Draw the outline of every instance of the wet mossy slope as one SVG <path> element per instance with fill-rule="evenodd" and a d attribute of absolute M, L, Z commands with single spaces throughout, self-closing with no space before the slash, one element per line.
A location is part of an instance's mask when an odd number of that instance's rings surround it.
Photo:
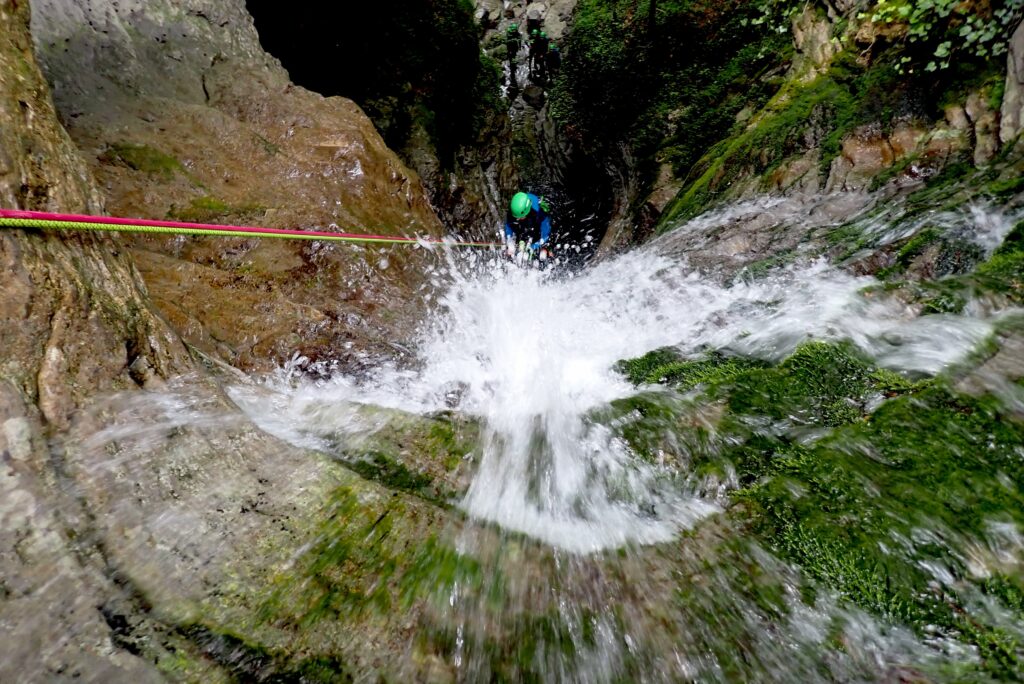
<path fill-rule="evenodd" d="M 664 349 L 624 363 L 621 368 L 637 384 L 656 382 L 673 389 L 620 402 L 618 429 L 638 454 L 654 460 L 653 450 L 676 449 L 695 475 L 735 478 L 727 515 L 781 557 L 796 564 L 812 582 L 803 589 L 806 602 L 822 589 L 895 625 L 908 626 L 923 639 L 946 638 L 968 643 L 978 658 L 953 677 L 1015 679 L 1024 671 L 1024 580 L 1015 551 L 1024 517 L 1024 422 L 1018 410 L 989 394 L 966 394 L 964 379 L 1009 338 L 1022 334 L 1020 318 L 1010 319 L 969 365 L 936 378 L 915 380 L 878 367 L 846 343 L 807 342 L 778 364 L 720 354 L 685 360 Z M 714 423 L 694 430 L 687 418 L 698 407 L 716 406 Z"/>

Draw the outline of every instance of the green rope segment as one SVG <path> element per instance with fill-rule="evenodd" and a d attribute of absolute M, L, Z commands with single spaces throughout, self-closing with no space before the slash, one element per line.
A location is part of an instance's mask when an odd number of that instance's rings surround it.
<path fill-rule="evenodd" d="M 187 227 L 152 226 L 132 224 L 123 224 L 0 217 L 0 227 L 29 228 L 92 231 L 104 231 L 135 233 L 210 236 L 252 238 L 273 238 L 291 240 L 354 242 L 388 244 L 421 244 L 418 240 L 406 238 L 369 237 L 357 236 L 326 236 L 322 234 L 303 235 L 300 231 L 285 233 L 261 232 L 226 229 Z M 452 242 L 423 240 L 428 244 L 446 245 L 465 247 L 491 247 L 493 243 L 469 242 Z"/>

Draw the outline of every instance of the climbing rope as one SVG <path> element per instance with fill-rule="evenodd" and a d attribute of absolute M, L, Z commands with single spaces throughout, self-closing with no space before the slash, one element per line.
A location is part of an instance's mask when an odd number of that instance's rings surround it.
<path fill-rule="evenodd" d="M 216 236 L 223 237 L 265 238 L 393 244 L 424 244 L 460 247 L 500 247 L 499 243 L 411 237 L 328 232 L 322 231 L 192 223 L 141 219 L 131 219 L 4 209 L 0 209 L 0 227 L 49 229 L 83 231 L 107 231 L 137 233 Z"/>

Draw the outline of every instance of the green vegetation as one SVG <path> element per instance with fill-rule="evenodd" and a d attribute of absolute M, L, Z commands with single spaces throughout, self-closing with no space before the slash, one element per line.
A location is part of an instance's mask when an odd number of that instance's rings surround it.
<path fill-rule="evenodd" d="M 1005 54 L 1007 47 L 1004 38 L 1021 17 L 1022 3 L 1016 0 L 990 3 L 965 3 L 958 0 L 929 0 L 923 3 L 910 0 L 878 0 L 870 11 L 862 14 L 862 18 L 870 17 L 871 21 L 904 27 L 907 52 L 900 60 L 901 71 L 910 73 L 916 65 L 929 72 L 946 69 L 955 61 L 973 57 L 986 58 Z"/>
<path fill-rule="evenodd" d="M 1002 292 L 1018 303 L 1024 303 L 1024 221 L 1018 223 L 990 259 L 979 267 L 974 275 L 974 279 L 984 287 Z"/>
<path fill-rule="evenodd" d="M 187 175 L 181 163 L 174 157 L 149 146 L 126 143 L 114 143 L 99 156 L 100 161 L 110 164 L 121 164 L 135 170 L 158 176 L 165 180 L 170 180 L 179 173 Z"/>
<path fill-rule="evenodd" d="M 386 422 L 371 434 L 356 439 L 344 434 L 331 439 L 332 449 L 349 468 L 362 476 L 395 490 L 409 493 L 446 508 L 455 495 L 453 474 L 476 446 L 478 435 L 478 426 L 453 414 L 439 413 L 431 417 L 410 416 L 401 412 L 367 408 L 366 419 Z"/>
<path fill-rule="evenodd" d="M 898 121 L 918 121 L 926 126 L 943 118 L 943 106 L 962 101 L 968 92 L 980 90 L 997 109 L 1002 97 L 1002 60 L 996 53 L 1005 46 L 1005 31 L 1019 15 L 1020 3 L 974 4 L 940 0 L 924 3 L 890 0 L 870 4 L 861 21 L 875 20 L 887 28 L 867 49 L 854 43 L 849 16 L 830 19 L 833 44 L 838 50 L 824 73 L 809 81 L 784 78 L 794 51 L 790 28 L 794 16 L 808 6 L 825 16 L 824 5 L 793 0 L 731 0 L 725 4 L 693 0 L 659 1 L 653 23 L 648 2 L 585 0 L 579 4 L 563 71 L 552 92 L 551 110 L 566 134 L 596 154 L 614 158 L 617 145 L 628 145 L 645 185 L 653 182 L 657 164 L 671 163 L 675 176 L 684 180 L 682 192 L 661 217 L 660 227 L 703 211 L 737 181 L 756 177 L 773 183 L 772 172 L 811 149 L 819 151 L 819 178 L 826 177 L 846 138 L 860 126 L 873 125 L 883 135 Z M 899 160 L 875 181 L 875 190 L 916 162 L 910 155 Z"/>
<path fill-rule="evenodd" d="M 619 368 L 635 385 L 657 383 L 668 384 L 682 391 L 711 382 L 718 382 L 732 378 L 750 369 L 765 365 L 756 361 L 738 357 L 727 357 L 719 353 L 713 353 L 702 359 L 696 360 L 683 360 L 669 348 L 652 352 L 638 358 L 622 362 Z"/>
<path fill-rule="evenodd" d="M 471 631 L 464 633 L 453 627 L 440 627 L 420 633 L 417 637 L 417 646 L 422 652 L 437 653 L 450 662 L 460 651 L 477 654 L 490 674 L 489 681 L 502 682 L 543 682 L 551 677 L 550 663 L 557 662 L 559 667 L 575 668 L 588 657 L 595 657 L 599 649 L 606 646 L 599 643 L 595 625 L 600 617 L 586 608 L 578 618 L 579 628 L 574 631 L 559 610 L 552 609 L 548 612 L 536 614 L 518 612 L 501 620 L 500 632 L 482 636 Z"/>
<path fill-rule="evenodd" d="M 964 273 L 976 266 L 983 256 L 982 248 L 976 243 L 962 238 L 949 237 L 932 228 L 925 228 L 904 242 L 897 253 L 893 266 L 882 269 L 876 274 L 879 278 L 888 279 L 905 272 L 919 257 L 930 256 L 932 267 L 927 275 L 934 277 L 940 277 Z"/>
<path fill-rule="evenodd" d="M 827 175 L 833 161 L 840 153 L 843 140 L 861 126 L 878 125 L 880 133 L 887 133 L 895 121 L 905 119 L 928 121 L 941 119 L 943 105 L 962 96 L 966 90 L 991 80 L 998 67 L 994 62 L 966 62 L 940 77 L 922 72 L 911 76 L 899 72 L 896 51 L 885 52 L 866 64 L 852 51 L 842 51 L 835 57 L 828 71 L 808 83 L 790 82 L 761 110 L 745 128 L 733 130 L 730 136 L 711 146 L 689 172 L 689 183 L 674 203 L 667 209 L 660 226 L 665 227 L 675 218 L 686 218 L 700 213 L 738 178 L 754 175 L 765 177 L 786 161 L 814 148 L 820 152 L 819 171 L 822 177 Z M 875 189 L 905 169 L 914 160 L 908 156 L 885 172 L 874 182 Z M 958 178 L 974 168 L 970 165 L 953 164 L 950 174 Z M 1006 193 L 1012 182 L 1008 180 L 995 189 Z M 940 185 L 948 176 L 935 179 Z"/>
<path fill-rule="evenodd" d="M 698 362 L 680 362 L 661 351 L 621 364 L 633 381 L 660 382 L 672 364 L 688 363 L 687 371 L 675 377 L 683 391 L 696 381 L 706 383 L 695 404 L 723 406 L 723 411 L 700 449 L 685 441 L 696 467 L 705 469 L 716 462 L 731 464 L 744 487 L 735 493 L 730 515 L 742 521 L 753 534 L 820 584 L 848 601 L 893 622 L 906 624 L 923 635 L 934 631 L 977 647 L 982 671 L 997 678 L 1017 678 L 1024 667 L 1024 642 L 1005 626 L 1023 621 L 1024 580 L 1018 575 L 980 573 L 966 562 L 965 545 L 983 549 L 995 524 L 1024 525 L 1023 468 L 1024 425 L 993 398 L 958 394 L 945 378 L 917 381 L 874 366 L 848 345 L 816 342 L 804 344 L 780 364 L 771 367 L 754 362 L 737 370 L 736 361 L 713 354 Z M 620 433 L 644 458 L 653 445 L 680 448 L 680 441 L 663 436 L 685 422 L 685 404 L 661 399 L 659 411 L 633 412 L 633 422 L 619 422 Z M 1003 255 L 1021 255 L 1019 232 L 1000 250 Z M 808 430 L 825 430 L 811 441 L 804 438 Z M 991 609 L 975 609 L 983 599 Z"/>
<path fill-rule="evenodd" d="M 177 631 L 200 649 L 203 654 L 218 664 L 237 681 L 263 681 L 317 684 L 331 684 L 352 682 L 353 678 L 341 660 L 335 657 L 300 657 L 286 651 L 270 649 L 231 632 L 197 623 L 181 626 Z M 176 674 L 173 667 L 164 667 L 167 674 Z"/>
<path fill-rule="evenodd" d="M 868 421 L 844 428 L 807 449 L 791 445 L 772 458 L 770 476 L 738 494 L 754 531 L 814 577 L 857 605 L 922 631 L 931 624 L 978 647 L 986 670 L 1003 678 L 1020 672 L 1022 645 L 995 624 L 987 624 L 964 608 L 972 596 L 985 589 L 964 564 L 957 548 L 965 540 L 984 540 L 989 532 L 988 525 L 1003 521 L 1024 522 L 1018 450 L 1024 442 L 1021 424 L 1006 420 L 996 403 L 956 395 L 940 385 L 885 403 Z M 951 585 L 935 587 L 927 563 L 947 569 L 957 580 Z M 1015 620 L 1024 618 L 1017 606 Z"/>
<path fill-rule="evenodd" d="M 573 31 L 568 39 L 565 65 L 551 93 L 551 112 L 567 134 L 601 155 L 624 141 L 634 149 L 649 180 L 653 174 L 655 159 L 671 163 L 682 176 L 707 149 L 708 142 L 720 139 L 736 126 L 738 113 L 760 109 L 779 87 L 780 79 L 768 74 L 788 59 L 793 49 L 788 36 L 755 22 L 760 10 L 749 0 L 722 2 L 679 0 L 658 3 L 656 20 L 652 26 L 649 13 L 630 0 L 603 1 L 585 0 L 578 5 Z"/>
<path fill-rule="evenodd" d="M 345 461 L 347 465 L 353 470 L 365 478 L 378 482 L 392 489 L 414 493 L 419 493 L 426 489 L 433 482 L 429 476 L 411 471 L 404 465 L 385 454 L 377 452 L 366 453 L 360 458 Z"/>
<path fill-rule="evenodd" d="M 260 621 L 289 629 L 307 629 L 325 621 L 348 625 L 382 616 L 401 614 L 417 603 L 442 598 L 455 582 L 470 591 L 481 586 L 484 579 L 477 561 L 409 526 L 417 523 L 423 515 L 409 509 L 410 504 L 395 496 L 379 506 L 367 506 L 349 488 L 342 487 L 335 492 L 330 502 L 329 513 L 317 536 L 317 542 L 289 569 L 275 580 L 275 589 L 261 609 Z"/>
<path fill-rule="evenodd" d="M 209 196 L 201 196 L 190 201 L 189 207 L 179 208 L 172 206 L 168 213 L 168 218 L 172 220 L 197 223 L 215 223 L 230 219 L 242 221 L 259 219 L 266 211 L 265 207 L 254 203 L 241 205 L 230 205 L 215 197 Z"/>

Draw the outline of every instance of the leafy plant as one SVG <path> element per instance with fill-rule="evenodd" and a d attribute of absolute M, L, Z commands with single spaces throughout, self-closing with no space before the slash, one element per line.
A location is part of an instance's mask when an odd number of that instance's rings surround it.
<path fill-rule="evenodd" d="M 1003 55 L 1008 47 L 1005 38 L 1008 31 L 1020 18 L 1024 0 L 1008 0 L 989 3 L 964 2 L 960 0 L 879 0 L 872 10 L 861 14 L 861 18 L 867 18 L 876 23 L 906 25 L 906 43 L 912 47 L 922 47 L 928 55 L 922 68 L 927 71 L 935 71 L 948 68 L 959 55 L 986 58 Z M 915 55 L 908 54 L 901 57 L 900 66 L 903 71 L 914 71 Z"/>

